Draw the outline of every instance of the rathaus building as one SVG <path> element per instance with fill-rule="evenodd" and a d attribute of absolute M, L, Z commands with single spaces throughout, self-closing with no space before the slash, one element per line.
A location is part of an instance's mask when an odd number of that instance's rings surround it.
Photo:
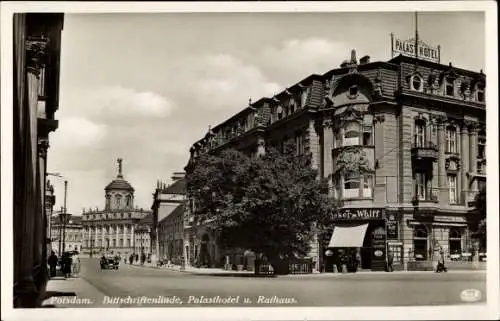
<path fill-rule="evenodd" d="M 267 146 L 278 146 L 288 140 L 295 141 L 298 153 L 312 153 L 313 163 L 322 177 L 328 178 L 332 197 L 340 204 L 332 219 L 330 232 L 318 237 L 309 255 L 321 271 L 332 271 L 334 252 L 343 247 L 357 251 L 361 258 L 361 269 L 378 270 L 384 269 L 388 251 L 393 252 L 395 269 L 417 269 L 429 267 L 439 248 L 443 248 L 447 260 L 458 257 L 467 257 L 482 250 L 472 237 L 466 217 L 472 209 L 474 197 L 486 183 L 485 74 L 481 71 L 469 71 L 453 65 L 406 55 L 395 55 L 391 60 L 372 62 L 367 55 L 358 61 L 354 49 L 349 59 L 323 74 L 312 74 L 287 88 L 273 97 L 264 97 L 251 103 L 229 119 L 212 128 L 204 137 L 192 145 L 190 162 L 195 162 L 198 155 L 232 147 L 254 156 L 265 152 Z M 191 233 L 191 255 L 209 255 L 212 266 L 218 266 L 224 253 L 217 245 L 217 235 L 203 226 L 190 223 L 186 227 Z M 185 222 L 193 222 L 192 215 L 189 205 Z"/>
<path fill-rule="evenodd" d="M 149 229 L 144 226 L 143 222 L 147 221 L 148 216 L 151 216 L 151 211 L 134 207 L 134 189 L 129 182 L 125 180 L 122 171 L 122 160 L 118 158 L 118 172 L 117 177 L 104 188 L 105 204 L 104 209 L 86 209 L 82 214 L 83 236 L 82 253 L 92 256 L 99 255 L 104 252 L 108 253 L 119 254 L 123 257 L 133 254 L 141 255 L 144 251 L 145 255 L 151 254 L 150 250 Z M 145 230 L 147 235 L 143 234 Z"/>

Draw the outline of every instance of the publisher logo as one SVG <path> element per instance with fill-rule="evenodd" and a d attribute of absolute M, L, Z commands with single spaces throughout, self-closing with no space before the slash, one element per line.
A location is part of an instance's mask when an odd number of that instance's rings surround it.
<path fill-rule="evenodd" d="M 467 302 L 476 302 L 480 300 L 482 296 L 480 291 L 476 289 L 465 289 L 467 290 L 463 290 L 460 295 L 462 301 Z"/>

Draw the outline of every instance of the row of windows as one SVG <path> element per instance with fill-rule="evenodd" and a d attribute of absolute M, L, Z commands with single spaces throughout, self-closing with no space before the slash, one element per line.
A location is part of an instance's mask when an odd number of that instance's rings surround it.
<path fill-rule="evenodd" d="M 414 231 L 413 236 L 414 250 L 414 258 L 418 260 L 426 260 L 432 256 L 431 249 L 429 241 L 429 234 L 427 230 L 424 226 L 417 226 Z M 448 250 L 448 254 L 459 254 L 465 251 L 462 245 L 464 243 L 462 239 L 463 235 L 462 231 L 458 228 L 450 228 L 448 232 L 448 244 L 449 248 Z"/>
<path fill-rule="evenodd" d="M 438 201 L 438 189 L 432 187 L 432 180 L 426 172 L 422 172 L 416 171 L 414 177 L 414 186 L 415 198 L 421 201 Z M 448 192 L 449 204 L 458 204 L 460 199 L 457 184 L 457 176 L 454 174 L 447 174 L 447 186 Z"/>
<path fill-rule="evenodd" d="M 114 200 L 115 209 L 116 208 L 122 208 L 123 206 L 127 207 L 127 208 L 132 206 L 132 197 L 129 195 L 128 194 L 125 198 L 125 202 L 123 202 L 122 198 L 123 198 L 121 194 L 117 194 L 114 198 L 111 197 L 111 195 L 107 195 L 106 198 L 106 208 L 110 208 L 112 199 L 115 199 Z"/>
<path fill-rule="evenodd" d="M 458 135 L 457 130 L 455 126 L 447 126 L 445 132 L 445 153 L 459 153 Z M 414 141 L 415 147 L 425 147 L 428 145 L 427 130 L 428 126 L 422 121 L 417 121 L 415 124 L 415 137 Z M 481 159 L 485 158 L 486 144 L 486 139 L 484 135 L 480 135 L 478 138 L 478 149 L 477 158 Z M 431 133 L 431 141 L 436 141 L 437 131 L 437 126 L 432 123 L 429 125 Z"/>
<path fill-rule="evenodd" d="M 101 240 L 85 240 L 84 243 L 86 247 L 99 247 L 103 246 L 110 247 L 117 247 L 115 246 L 121 247 L 125 246 L 126 247 L 130 247 L 131 245 L 131 240 L 129 239 L 126 240 L 125 245 L 123 239 L 119 239 L 117 244 L 117 240 L 113 239 L 114 240 L 104 240 L 104 242 Z"/>
<path fill-rule="evenodd" d="M 464 86 L 459 86 L 458 80 L 448 77 L 444 77 L 441 85 L 442 91 L 442 95 L 450 97 L 456 97 L 460 94 L 457 89 L 466 90 L 466 85 L 464 82 Z M 410 82 L 412 91 L 413 90 L 421 92 L 424 90 L 424 82 L 421 76 L 417 75 L 412 75 Z M 480 83 L 473 88 L 474 100 L 478 102 L 485 102 L 485 89 L 484 84 Z"/>
<path fill-rule="evenodd" d="M 297 110 L 306 107 L 307 98 L 310 92 L 310 87 L 305 87 L 300 94 L 300 97 L 297 95 L 291 97 L 285 105 L 280 104 L 272 109 L 271 116 L 271 123 L 283 119 L 297 111 Z"/>
<path fill-rule="evenodd" d="M 132 218 L 132 213 L 107 213 L 105 214 L 93 214 L 88 216 L 89 218 L 94 220 L 97 219 L 119 219 Z"/>

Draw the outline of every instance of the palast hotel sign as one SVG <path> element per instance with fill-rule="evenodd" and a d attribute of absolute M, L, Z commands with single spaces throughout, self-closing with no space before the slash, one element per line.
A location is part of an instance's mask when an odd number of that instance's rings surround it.
<path fill-rule="evenodd" d="M 391 44 L 392 58 L 400 54 L 406 56 L 412 57 L 437 63 L 440 63 L 440 46 L 433 47 L 419 40 L 418 42 L 413 38 L 406 40 L 402 40 L 397 38 L 391 33 Z"/>

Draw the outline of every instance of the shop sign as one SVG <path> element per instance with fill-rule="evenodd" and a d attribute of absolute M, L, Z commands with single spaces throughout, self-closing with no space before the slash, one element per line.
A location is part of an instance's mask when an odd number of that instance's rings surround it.
<path fill-rule="evenodd" d="M 433 62 L 438 63 L 440 62 L 440 46 L 434 47 L 427 44 L 422 41 L 415 42 L 415 37 L 407 40 L 402 40 L 392 36 L 392 55 L 393 57 L 400 54 L 406 56 L 416 58 Z"/>
<path fill-rule="evenodd" d="M 364 208 L 360 209 L 342 209 L 338 210 L 333 213 L 333 219 L 342 220 L 342 219 L 351 220 L 371 220 L 384 219 L 384 209 L 368 208 Z"/>
<path fill-rule="evenodd" d="M 374 253 L 374 254 L 376 257 L 380 257 L 383 256 L 384 252 L 380 250 L 376 250 Z"/>
<path fill-rule="evenodd" d="M 387 238 L 390 239 L 398 239 L 398 223 L 395 221 L 387 221 L 386 228 L 387 226 Z"/>

